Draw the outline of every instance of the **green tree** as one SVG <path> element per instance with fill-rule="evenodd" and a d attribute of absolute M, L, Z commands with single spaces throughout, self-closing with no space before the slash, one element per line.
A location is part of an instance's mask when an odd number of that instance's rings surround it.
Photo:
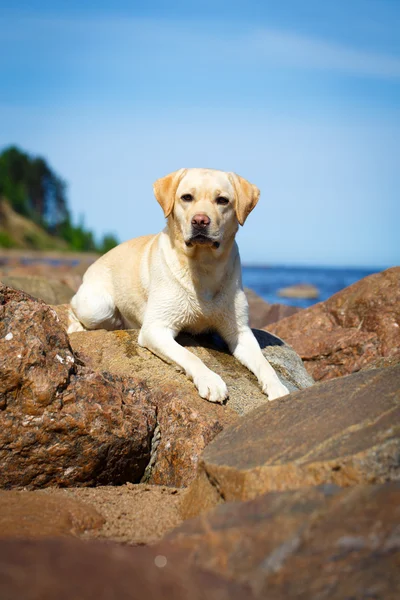
<path fill-rule="evenodd" d="M 106 252 L 118 243 L 115 237 L 109 234 L 105 235 L 100 243 L 96 244 L 93 233 L 84 226 L 83 219 L 77 226 L 73 225 L 68 205 L 66 183 L 51 168 L 43 157 L 32 157 L 15 146 L 9 146 L 0 155 L 0 195 L 8 199 L 15 211 L 31 219 L 46 229 L 48 233 L 63 238 L 68 244 L 72 250 Z"/>
<path fill-rule="evenodd" d="M 118 241 L 114 235 L 110 234 L 105 234 L 99 246 L 99 251 L 102 253 L 106 253 L 117 245 L 118 245 Z"/>

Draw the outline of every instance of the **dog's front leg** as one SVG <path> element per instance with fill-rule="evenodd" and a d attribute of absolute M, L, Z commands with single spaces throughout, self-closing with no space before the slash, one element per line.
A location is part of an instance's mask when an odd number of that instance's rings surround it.
<path fill-rule="evenodd" d="M 169 328 L 158 325 L 145 325 L 144 323 L 140 332 L 138 341 L 139 345 L 146 347 L 154 353 L 168 362 L 174 362 L 183 369 L 188 377 L 192 379 L 198 390 L 200 396 L 212 402 L 222 403 L 228 396 L 228 391 L 225 383 L 220 376 L 209 369 L 199 358 L 176 342 L 175 337 L 178 333 Z"/>
<path fill-rule="evenodd" d="M 268 395 L 268 399 L 271 400 L 287 395 L 289 392 L 285 386 L 281 383 L 275 371 L 263 355 L 259 345 L 250 327 L 243 327 L 238 331 L 219 331 L 225 339 L 233 355 L 256 376 L 264 393 Z"/>

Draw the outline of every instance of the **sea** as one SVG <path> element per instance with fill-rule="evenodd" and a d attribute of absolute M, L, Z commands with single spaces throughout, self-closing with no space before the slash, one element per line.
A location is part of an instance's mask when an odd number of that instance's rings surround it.
<path fill-rule="evenodd" d="M 270 303 L 280 303 L 305 308 L 324 300 L 346 287 L 365 277 L 382 270 L 378 268 L 308 267 L 294 266 L 246 266 L 242 266 L 243 282 L 244 286 L 252 289 L 265 300 Z M 313 284 L 319 291 L 318 299 L 288 298 L 283 298 L 278 295 L 278 291 L 282 288 L 302 283 Z"/>

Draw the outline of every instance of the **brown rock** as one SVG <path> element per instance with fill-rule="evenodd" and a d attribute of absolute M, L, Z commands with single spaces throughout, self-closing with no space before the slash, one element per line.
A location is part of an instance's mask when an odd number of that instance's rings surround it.
<path fill-rule="evenodd" d="M 213 338 L 205 336 L 195 338 L 185 335 L 179 337 L 178 341 L 188 347 L 212 369 L 223 377 L 231 391 L 227 406 L 212 404 L 200 398 L 192 382 L 174 366 L 166 363 L 147 350 L 137 345 L 138 332 L 133 330 L 107 332 L 103 330 L 71 334 L 70 339 L 72 347 L 90 368 L 123 376 L 134 373 L 144 381 L 150 388 L 159 391 L 156 401 L 158 429 L 153 441 L 152 460 L 146 471 L 144 481 L 177 487 L 188 485 L 195 475 L 199 456 L 210 441 L 227 426 L 237 421 L 236 413 L 242 414 L 257 406 L 267 402 L 266 396 L 262 393 L 254 376 L 221 346 L 213 345 Z M 283 376 L 283 381 L 292 389 L 312 384 L 295 353 L 276 339 L 262 332 L 257 332 L 260 342 L 266 346 L 265 353 Z"/>
<path fill-rule="evenodd" d="M 165 564 L 166 556 L 159 555 L 155 549 L 123 547 L 119 544 L 108 544 L 65 539 L 28 541 L 16 540 L 0 540 L 0 597 L 4 600 L 69 600 L 73 599 L 90 600 L 97 598 L 103 600 L 141 600 L 146 597 L 150 600 L 161 598 L 168 600 L 245 600 L 252 597 L 247 586 L 234 583 L 212 573 L 205 572 L 193 567 L 182 569 L 181 563 L 172 558 Z"/>
<path fill-rule="evenodd" d="M 271 304 L 265 301 L 252 290 L 245 287 L 245 291 L 249 306 L 249 316 L 250 326 L 253 328 L 263 328 L 284 318 L 303 310 L 297 307 L 277 303 Z"/>
<path fill-rule="evenodd" d="M 246 500 L 271 490 L 283 490 L 324 483 L 333 483 L 343 486 L 365 483 L 383 482 L 399 478 L 400 428 L 400 366 L 363 372 L 314 386 L 258 408 L 241 419 L 239 423 L 226 429 L 206 449 L 199 464 L 197 477 L 183 501 L 183 515 L 190 518 L 224 500 Z"/>
<path fill-rule="evenodd" d="M 384 484 L 343 489 L 330 485 L 316 488 L 305 488 L 292 492 L 272 492 L 247 502 L 226 503 L 205 515 L 184 523 L 169 535 L 159 551 L 168 557 L 181 555 L 182 561 L 214 572 L 242 583 L 250 583 L 257 597 L 274 600 L 324 598 L 341 600 L 345 598 L 375 598 L 384 600 L 397 599 L 400 595 L 400 542 L 398 532 L 400 517 L 400 483 Z"/>
<path fill-rule="evenodd" d="M 379 358 L 375 361 L 365 366 L 362 370 L 368 370 L 382 368 L 392 367 L 400 364 L 400 353 L 398 356 L 386 357 L 381 357 Z"/>
<path fill-rule="evenodd" d="M 356 372 L 381 358 L 400 357 L 400 267 L 395 267 L 367 277 L 336 294 L 326 301 L 313 306 L 268 327 L 269 331 L 281 337 L 298 352 L 310 374 L 317 380 L 324 380 Z"/>
<path fill-rule="evenodd" d="M 320 293 L 318 289 L 314 285 L 305 283 L 301 283 L 283 288 L 278 291 L 278 295 L 282 297 L 291 298 L 295 298 L 316 299 L 319 297 Z"/>
<path fill-rule="evenodd" d="M 162 386 L 174 391 L 181 390 L 185 394 L 200 399 L 194 386 L 182 372 L 174 365 L 167 364 L 145 348 L 141 348 L 137 343 L 138 330 L 111 331 L 97 330 L 70 334 L 70 345 L 92 369 L 105 370 L 118 375 L 128 375 L 133 372 L 152 388 Z M 220 375 L 227 384 L 230 395 L 226 405 L 242 416 L 254 408 L 267 402 L 267 397 L 261 391 L 255 377 L 231 355 L 223 341 L 216 335 L 201 335 L 194 337 L 183 333 L 177 338 L 179 343 L 188 348 L 210 368 Z M 313 379 L 309 377 L 296 353 L 278 338 L 260 330 L 254 330 L 255 335 L 266 357 L 290 391 L 294 391 L 313 385 Z M 197 406 L 203 405 L 205 401 L 201 400 Z"/>
<path fill-rule="evenodd" d="M 52 537 L 81 534 L 90 530 L 100 529 L 104 522 L 104 518 L 92 507 L 64 495 L 61 503 L 61 497 L 52 497 L 41 491 L 32 492 L 18 491 L 0 491 L 0 537 L 25 538 Z"/>
<path fill-rule="evenodd" d="M 114 484 L 140 480 L 150 459 L 150 447 L 156 424 L 155 408 L 153 402 L 154 394 L 138 379 L 123 379 L 107 374 L 96 373 L 79 365 L 69 345 L 68 337 L 58 322 L 54 311 L 40 301 L 36 301 L 24 293 L 0 285 L 0 488 L 29 487 Z"/>
<path fill-rule="evenodd" d="M 0 278 L 3 284 L 16 289 L 23 291 L 36 298 L 41 300 L 45 303 L 55 305 L 69 303 L 75 292 L 67 285 L 61 281 L 35 276 L 0 276 Z"/>
<path fill-rule="evenodd" d="M 63 329 L 67 330 L 70 322 L 70 313 L 71 309 L 70 304 L 62 304 L 58 305 L 50 305 L 58 321 Z"/>
<path fill-rule="evenodd" d="M 152 449 L 152 457 L 142 480 L 154 484 L 178 487 L 186 487 L 194 479 L 199 459 L 205 447 L 227 426 L 236 422 L 240 419 L 232 410 L 227 407 L 209 403 L 198 396 L 196 390 L 187 394 L 171 385 L 161 387 L 157 409 L 157 428 Z"/>
<path fill-rule="evenodd" d="M 226 426 L 232 424 L 238 420 L 237 414 L 228 407 L 210 403 L 200 398 L 192 383 L 172 366 L 164 362 L 147 350 L 137 345 L 137 331 L 123 331 L 107 332 L 103 330 L 89 332 L 75 333 L 70 336 L 72 347 L 90 368 L 124 377 L 134 373 L 147 383 L 150 389 L 159 392 L 153 396 L 157 411 L 157 428 L 153 440 L 151 460 L 147 467 L 143 480 L 149 483 L 179 487 L 188 485 L 195 475 L 199 457 L 206 446 Z"/>

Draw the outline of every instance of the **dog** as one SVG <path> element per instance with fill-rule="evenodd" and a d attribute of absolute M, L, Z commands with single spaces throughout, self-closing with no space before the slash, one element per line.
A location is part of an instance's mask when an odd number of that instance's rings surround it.
<path fill-rule="evenodd" d="M 136 238 L 121 244 L 98 259 L 85 273 L 81 287 L 71 301 L 72 317 L 68 331 L 100 329 L 112 330 L 130 328 L 140 328 L 138 343 L 168 362 L 177 364 L 194 383 L 201 397 L 212 402 L 223 403 L 228 396 L 227 386 L 220 376 L 208 368 L 201 360 L 174 340 L 180 331 L 184 331 L 195 334 L 209 330 L 217 331 L 226 342 L 232 354 L 256 376 L 264 393 L 273 400 L 289 393 L 263 354 L 248 322 L 248 303 L 242 287 L 240 258 L 234 235 L 257 203 L 260 193 L 257 187 L 238 175 L 217 170 L 193 168 L 178 170 L 156 181 L 153 187 L 155 196 L 162 208 L 168 223 L 162 233 Z"/>

